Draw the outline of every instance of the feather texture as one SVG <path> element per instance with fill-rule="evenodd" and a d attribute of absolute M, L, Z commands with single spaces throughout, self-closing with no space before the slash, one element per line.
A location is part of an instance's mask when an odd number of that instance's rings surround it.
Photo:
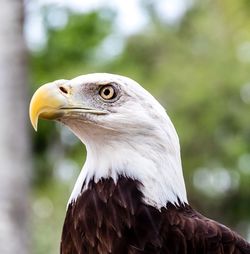
<path fill-rule="evenodd" d="M 62 235 L 61 248 L 61 254 L 110 254 L 108 253 L 131 254 L 199 254 L 238 254 L 242 253 L 246 254 L 250 254 L 250 245 L 236 233 L 224 226 L 214 221 L 208 219 L 196 212 L 187 204 L 174 205 L 169 202 L 164 208 L 158 209 L 145 203 L 140 188 L 141 182 L 129 178 L 120 176 L 115 184 L 112 178 L 99 180 L 96 184 L 92 179 L 75 201 L 69 204 L 66 216 Z"/>

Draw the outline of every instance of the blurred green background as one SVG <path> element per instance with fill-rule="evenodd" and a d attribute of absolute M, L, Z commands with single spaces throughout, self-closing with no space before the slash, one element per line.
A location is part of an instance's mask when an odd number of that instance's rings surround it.
<path fill-rule="evenodd" d="M 76 76 L 93 72 L 110 72 L 124 75 L 136 80 L 148 90 L 164 105 L 176 128 L 179 135 L 182 151 L 183 169 L 190 203 L 203 214 L 228 225 L 250 240 L 250 62 L 250 4 L 249 0 L 193 1 L 178 0 L 152 1 L 137 1 L 133 5 L 129 0 L 127 5 L 116 2 L 107 6 L 103 1 L 94 1 L 86 7 L 76 8 L 77 4 L 57 1 L 28 1 L 25 5 L 25 31 L 29 54 L 29 96 L 42 84 L 57 79 L 70 79 Z M 84 162 L 85 156 L 85 148 L 67 129 L 55 123 L 40 121 L 37 134 L 30 129 L 33 156 L 31 209 L 32 223 L 32 254 L 57 253 L 59 249 L 61 231 L 67 202 L 75 181 Z"/>

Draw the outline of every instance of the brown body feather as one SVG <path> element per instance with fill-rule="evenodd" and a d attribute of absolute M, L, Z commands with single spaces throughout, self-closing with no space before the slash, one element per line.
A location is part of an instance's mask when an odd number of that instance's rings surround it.
<path fill-rule="evenodd" d="M 111 178 L 97 182 L 91 181 L 75 202 L 71 203 L 68 208 L 63 229 L 61 245 L 61 254 L 106 254 L 110 253 L 121 254 L 205 254 L 237 254 L 239 253 L 250 254 L 250 245 L 236 233 L 224 226 L 214 221 L 207 219 L 192 209 L 189 205 L 185 204 L 176 205 L 167 204 L 166 207 L 159 210 L 147 204 L 143 200 L 143 196 L 139 189 L 140 182 L 124 177 L 120 177 L 116 184 Z"/>

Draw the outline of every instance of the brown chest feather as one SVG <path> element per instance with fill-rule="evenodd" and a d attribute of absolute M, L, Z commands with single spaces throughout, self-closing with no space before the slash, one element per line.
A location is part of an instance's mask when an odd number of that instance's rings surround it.
<path fill-rule="evenodd" d="M 97 182 L 91 181 L 75 202 L 70 204 L 68 208 L 63 229 L 61 245 L 61 254 L 104 254 L 108 253 L 123 254 L 137 254 L 141 253 L 146 254 L 195 254 L 216 253 L 232 254 L 243 253 L 250 254 L 250 245 L 234 232 L 227 228 L 211 220 L 209 220 L 197 213 L 188 205 L 181 205 L 175 206 L 168 203 L 166 207 L 159 210 L 143 202 L 143 196 L 139 189 L 140 182 L 124 177 L 120 177 L 116 184 L 111 178 Z"/>

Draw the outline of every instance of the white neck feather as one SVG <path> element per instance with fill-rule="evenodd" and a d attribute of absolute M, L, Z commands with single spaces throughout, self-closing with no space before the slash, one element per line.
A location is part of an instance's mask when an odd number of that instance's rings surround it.
<path fill-rule="evenodd" d="M 166 122 L 168 128 L 158 128 L 152 132 L 151 136 L 139 132 L 129 135 L 119 133 L 118 135 L 107 129 L 105 133 L 103 128 L 86 125 L 82 128 L 83 122 L 66 123 L 71 129 L 82 141 L 86 145 L 87 151 L 87 158 L 84 166 L 79 176 L 69 200 L 69 204 L 76 199 L 80 193 L 82 188 L 83 182 L 87 184 L 93 177 L 96 183 L 101 178 L 105 178 L 112 177 L 115 181 L 120 174 L 140 181 L 143 185 L 141 190 L 145 198 L 145 202 L 158 208 L 165 207 L 168 201 L 176 205 L 178 202 L 187 203 L 186 191 L 182 171 L 178 137 L 170 120 Z"/>

